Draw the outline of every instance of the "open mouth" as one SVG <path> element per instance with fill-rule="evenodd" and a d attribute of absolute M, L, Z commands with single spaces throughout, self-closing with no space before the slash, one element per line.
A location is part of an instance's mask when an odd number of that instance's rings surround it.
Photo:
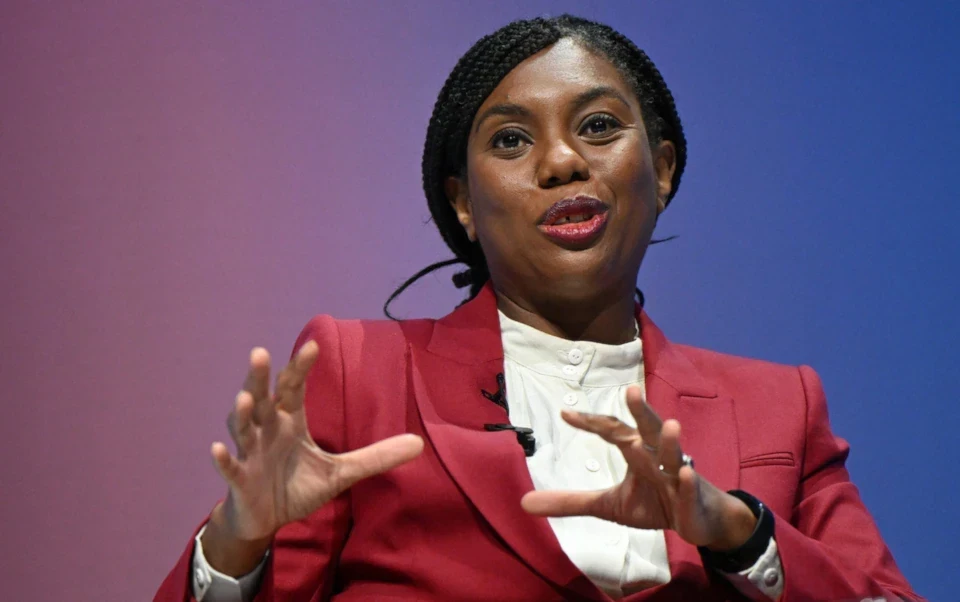
<path fill-rule="evenodd" d="M 566 246 L 583 247 L 590 244 L 601 235 L 607 222 L 609 207 L 597 198 L 581 195 L 573 198 L 564 199 L 553 205 L 542 215 L 538 225 L 539 230 L 556 242 Z"/>
<path fill-rule="evenodd" d="M 581 213 L 562 217 L 549 225 L 560 225 L 574 223 L 579 223 L 584 222 L 594 217 L 597 214 L 591 213 L 584 212 L 586 213 Z"/>
<path fill-rule="evenodd" d="M 586 222 L 598 215 L 608 212 L 608 206 L 597 198 L 579 194 L 577 197 L 564 199 L 556 203 L 546 210 L 540 219 L 539 226 L 556 226 Z"/>

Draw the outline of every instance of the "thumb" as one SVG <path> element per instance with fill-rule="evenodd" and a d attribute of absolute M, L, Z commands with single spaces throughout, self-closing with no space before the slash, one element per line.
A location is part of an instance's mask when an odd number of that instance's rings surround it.
<path fill-rule="evenodd" d="M 673 522 L 673 528 L 679 532 L 684 539 L 699 545 L 709 529 L 710 514 L 707 507 L 708 500 L 704 499 L 703 481 L 693 468 L 685 466 L 679 470 L 675 491 Z"/>
<path fill-rule="evenodd" d="M 390 470 L 419 456 L 423 449 L 424 444 L 421 437 L 411 434 L 403 434 L 388 438 L 360 449 L 345 453 L 337 456 L 338 470 L 338 476 L 341 481 L 341 492 L 361 480 Z"/>

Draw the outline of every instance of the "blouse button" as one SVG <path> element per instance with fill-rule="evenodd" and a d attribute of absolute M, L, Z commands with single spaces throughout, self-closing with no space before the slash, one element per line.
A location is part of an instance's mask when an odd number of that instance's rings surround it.
<path fill-rule="evenodd" d="M 772 567 L 763 572 L 763 580 L 764 584 L 768 587 L 772 587 L 776 586 L 779 581 L 779 571 L 775 568 Z"/>
<path fill-rule="evenodd" d="M 563 400 L 564 403 L 569 406 L 573 406 L 577 404 L 578 400 L 576 394 L 572 393 L 568 393 L 564 395 Z"/>
<path fill-rule="evenodd" d="M 587 469 L 592 472 L 596 472 L 600 470 L 600 465 L 598 461 L 594 459 L 590 459 L 586 461 L 585 465 Z"/>
<path fill-rule="evenodd" d="M 565 374 L 569 376 L 573 376 L 577 374 L 577 368 L 571 365 L 570 365 L 563 366 L 562 371 Z"/>
<path fill-rule="evenodd" d="M 583 353 L 580 349 L 574 348 L 568 352 L 567 358 L 570 363 L 574 365 L 578 365 L 582 362 L 583 358 Z"/>

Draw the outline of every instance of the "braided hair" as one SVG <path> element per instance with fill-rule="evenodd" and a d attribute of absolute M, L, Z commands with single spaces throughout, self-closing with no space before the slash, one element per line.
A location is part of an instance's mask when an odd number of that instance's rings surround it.
<path fill-rule="evenodd" d="M 481 105 L 508 73 L 526 59 L 565 38 L 570 38 L 608 60 L 621 74 L 637 96 L 651 148 L 655 148 L 663 140 L 670 140 L 676 148 L 676 168 L 673 175 L 671 193 L 664 201 L 668 205 L 677 191 L 686 161 L 686 142 L 673 97 L 657 68 L 647 55 L 626 37 L 607 25 L 566 14 L 556 17 L 514 21 L 477 41 L 459 60 L 440 91 L 427 130 L 422 160 L 422 183 L 433 221 L 455 258 L 430 265 L 411 277 L 392 294 L 384 305 L 384 312 L 390 319 L 389 304 L 409 286 L 425 274 L 454 263 L 465 263 L 468 269 L 454 275 L 453 282 L 459 288 L 470 287 L 469 299 L 475 297 L 490 277 L 485 258 L 478 242 L 470 242 L 445 193 L 445 181 L 449 176 L 466 177 L 467 145 L 472 122 Z"/>

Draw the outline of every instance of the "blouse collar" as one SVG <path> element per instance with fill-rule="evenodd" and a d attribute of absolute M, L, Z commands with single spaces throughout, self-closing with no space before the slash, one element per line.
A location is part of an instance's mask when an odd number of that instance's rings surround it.
<path fill-rule="evenodd" d="M 643 379 L 643 359 L 641 339 L 637 336 L 634 340 L 618 345 L 613 345 L 584 341 L 572 341 L 548 334 L 510 318 L 498 310 L 504 357 L 539 374 L 576 382 L 585 387 L 615 386 L 635 383 Z"/>

